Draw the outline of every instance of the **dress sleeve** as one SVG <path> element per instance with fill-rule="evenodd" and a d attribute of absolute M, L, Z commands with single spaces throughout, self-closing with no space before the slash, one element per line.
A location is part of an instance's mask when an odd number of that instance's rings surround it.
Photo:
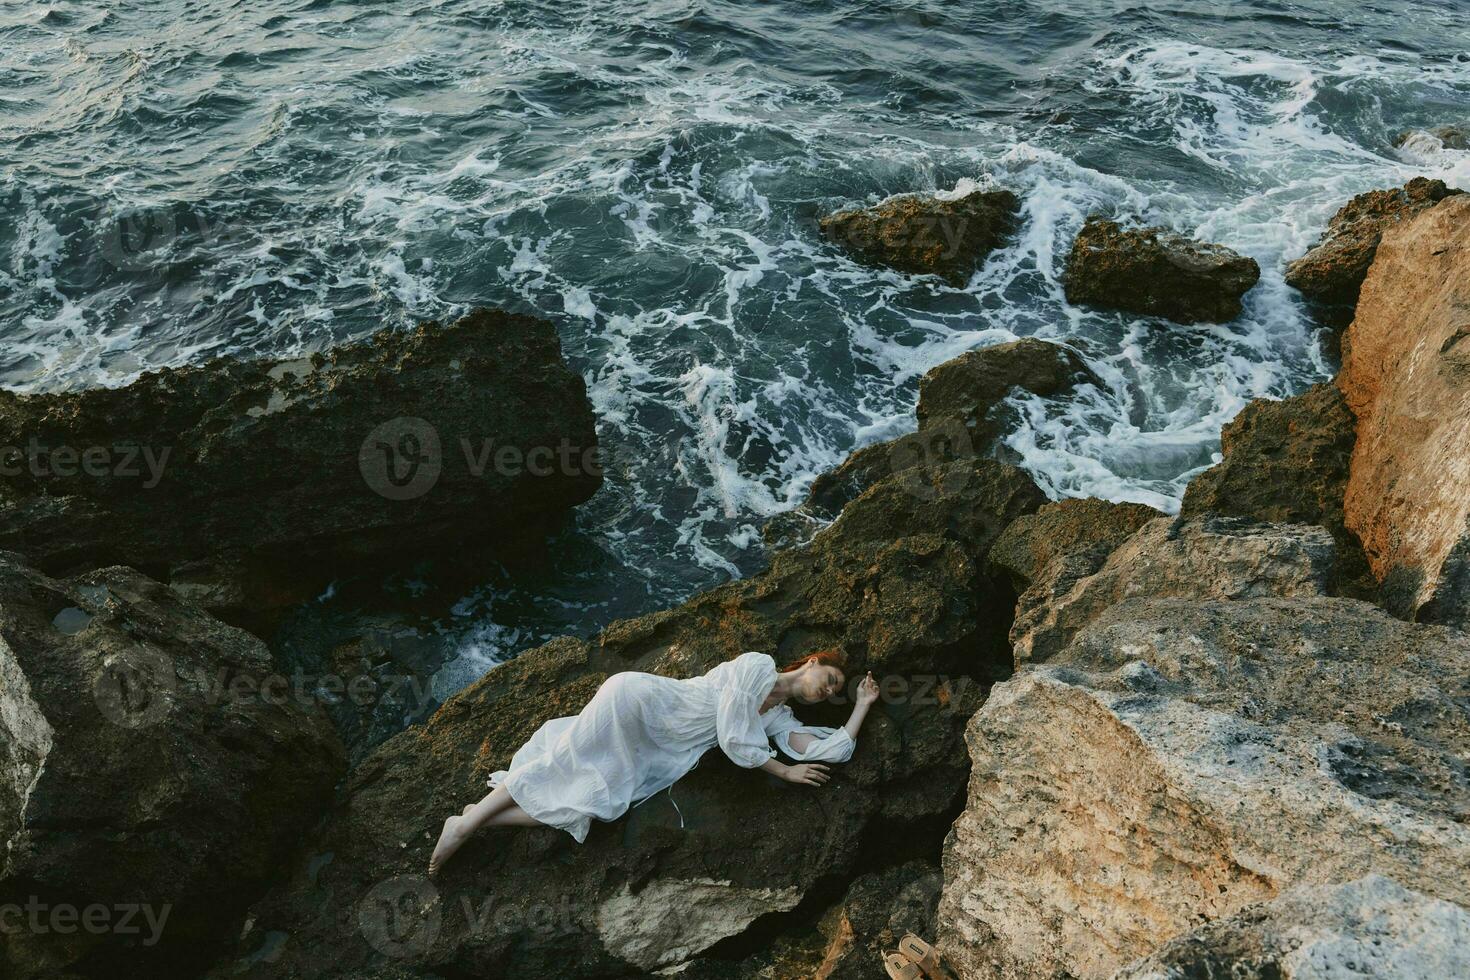
<path fill-rule="evenodd" d="M 785 733 L 791 732 L 800 728 L 801 724 L 795 717 L 790 707 L 784 703 L 773 708 L 762 716 L 764 730 L 768 736 L 774 739 Z"/>
<path fill-rule="evenodd" d="M 803 725 L 794 715 L 790 707 L 786 705 L 779 705 L 763 716 L 765 732 L 787 757 L 803 762 L 821 761 L 839 763 L 849 761 L 855 749 L 855 742 L 844 727 L 835 729 L 827 727 Z M 803 751 L 795 750 L 790 737 L 798 733 L 808 735 L 813 739 Z"/>
<path fill-rule="evenodd" d="M 803 762 L 822 762 L 843 763 L 850 759 L 855 749 L 855 742 L 845 728 L 835 729 L 817 726 L 798 726 L 782 731 L 774 735 L 777 746 L 790 758 Z M 815 738 L 803 751 L 797 751 L 790 743 L 790 736 L 799 733 L 807 734 Z"/>
<path fill-rule="evenodd" d="M 774 662 L 766 654 L 746 653 L 733 662 L 720 691 L 716 719 L 718 742 L 721 748 L 732 761 L 745 768 L 756 768 L 767 762 L 774 754 L 762 722 L 759 710 L 776 679 Z"/>

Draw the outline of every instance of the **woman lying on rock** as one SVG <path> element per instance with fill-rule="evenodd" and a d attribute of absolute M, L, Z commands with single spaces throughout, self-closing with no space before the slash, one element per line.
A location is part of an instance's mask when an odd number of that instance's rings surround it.
<path fill-rule="evenodd" d="M 849 722 L 840 730 L 801 725 L 785 702 L 792 698 L 811 705 L 831 697 L 844 687 L 845 677 L 837 651 L 825 651 L 805 657 L 779 672 L 770 656 L 750 651 L 699 676 L 682 681 L 648 673 L 624 672 L 608 678 L 579 715 L 547 721 L 514 756 L 509 769 L 490 776 L 491 793 L 446 820 L 428 869 L 434 876 L 474 832 L 484 826 L 551 826 L 565 830 L 582 843 L 593 819 L 612 821 L 636 804 L 667 788 L 692 769 L 707 750 L 717 745 L 740 767 L 761 769 L 797 785 L 821 786 L 830 779 L 824 762 L 845 762 L 851 757 L 858 732 L 879 691 L 871 673 L 858 685 Z M 786 765 L 776 759 L 770 740 L 798 764 Z"/>

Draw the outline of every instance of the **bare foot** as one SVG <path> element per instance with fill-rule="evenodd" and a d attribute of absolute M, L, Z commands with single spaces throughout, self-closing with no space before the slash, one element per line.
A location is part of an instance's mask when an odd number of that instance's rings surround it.
<path fill-rule="evenodd" d="M 463 820 L 463 816 L 450 816 L 446 820 L 430 860 L 428 874 L 431 878 L 436 876 L 445 864 L 463 844 L 468 836 L 459 829 Z"/>
<path fill-rule="evenodd" d="M 472 809 L 474 808 L 475 804 L 467 804 L 461 812 L 461 816 L 468 816 Z"/>

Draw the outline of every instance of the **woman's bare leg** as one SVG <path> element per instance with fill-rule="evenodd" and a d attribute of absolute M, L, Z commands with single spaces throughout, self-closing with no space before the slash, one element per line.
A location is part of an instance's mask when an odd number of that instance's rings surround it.
<path fill-rule="evenodd" d="M 460 815 L 450 816 L 446 820 L 430 861 L 429 874 L 433 877 L 480 826 L 538 826 L 538 822 L 519 807 L 504 786 L 495 788 L 477 803 L 466 807 Z"/>
<path fill-rule="evenodd" d="M 512 804 L 511 806 L 499 812 L 485 822 L 484 826 L 506 826 L 527 827 L 542 826 L 541 822 L 530 816 L 518 804 Z"/>

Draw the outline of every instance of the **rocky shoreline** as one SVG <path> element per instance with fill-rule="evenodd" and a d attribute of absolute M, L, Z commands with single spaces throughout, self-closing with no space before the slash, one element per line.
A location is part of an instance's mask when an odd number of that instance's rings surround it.
<path fill-rule="evenodd" d="M 424 323 L 411 332 L 382 331 L 370 339 L 306 358 L 272 361 L 217 360 L 203 366 L 149 373 L 124 388 L 29 396 L 0 391 L 0 549 L 17 550 L 43 571 L 64 572 L 124 562 L 162 579 L 213 612 L 254 619 L 314 594 L 345 568 L 406 567 L 417 557 L 471 542 L 499 555 L 525 548 L 602 485 L 597 433 L 584 381 L 564 366 L 556 331 L 547 320 L 481 309 L 452 324 Z"/>
<path fill-rule="evenodd" d="M 511 553 L 534 542 L 600 485 L 592 408 L 545 322 L 487 310 L 295 362 L 225 363 L 147 376 L 124 390 L 0 398 L 0 443 L 48 446 L 47 467 L 10 466 L 0 480 L 0 763 L 0 908 L 147 910 L 158 929 L 132 932 L 30 927 L 0 939 L 0 977 L 502 977 L 869 978 L 882 970 L 876 952 L 910 930 L 932 937 L 962 979 L 1451 976 L 1470 969 L 1470 721 L 1465 680 L 1470 667 L 1470 384 L 1463 312 L 1470 304 L 1470 197 L 1418 183 L 1352 201 L 1297 268 L 1343 281 L 1313 298 L 1356 305 L 1337 381 L 1286 400 L 1253 403 L 1224 431 L 1221 462 L 1191 483 L 1179 516 L 1097 500 L 1049 501 L 1027 474 L 995 457 L 1012 392 L 1053 399 L 1097 380 L 1077 350 L 1031 339 L 968 353 L 925 376 L 913 434 L 856 452 L 767 530 L 769 568 L 665 610 L 522 653 L 377 747 L 343 748 L 354 737 L 312 692 L 291 692 L 276 652 L 238 626 L 311 593 L 334 571 L 479 543 Z M 711 756 L 670 792 L 593 831 L 583 846 L 546 827 L 477 839 L 435 883 L 422 877 L 442 817 L 472 799 L 541 721 L 576 712 L 609 674 L 628 669 L 688 677 L 752 648 L 781 658 L 836 644 L 884 690 L 855 755 L 820 792 L 798 791 Z M 1068 270 L 1068 296 L 1183 322 L 1229 319 L 1260 272 L 1226 248 L 1099 220 L 1083 231 Z M 906 199 L 828 221 L 826 232 L 865 261 L 962 280 L 1015 225 L 1019 203 L 991 190 L 974 202 Z M 153 482 L 110 470 L 94 481 L 67 481 L 56 446 L 172 450 Z M 472 467 L 476 449 L 513 448 L 518 464 Z M 419 463 L 438 458 L 431 487 L 419 490 Z M 808 712 L 815 724 L 840 720 L 836 703 Z"/>

